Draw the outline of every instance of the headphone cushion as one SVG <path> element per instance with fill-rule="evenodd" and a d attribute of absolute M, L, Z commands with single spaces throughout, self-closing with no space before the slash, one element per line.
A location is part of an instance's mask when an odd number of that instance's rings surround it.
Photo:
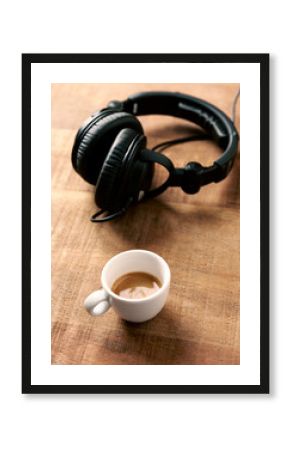
<path fill-rule="evenodd" d="M 98 177 L 107 154 L 114 140 L 119 132 L 125 128 L 129 128 L 143 134 L 143 129 L 141 124 L 135 116 L 125 112 L 117 112 L 110 110 L 106 111 L 101 111 L 97 117 L 92 118 L 92 123 L 81 138 L 79 142 L 76 140 L 72 153 L 72 164 L 76 171 L 88 182 L 92 184 L 96 184 Z"/>
<path fill-rule="evenodd" d="M 95 198 L 96 204 L 101 208 L 109 211 L 113 211 L 121 206 L 124 200 L 122 193 L 124 193 L 121 177 L 122 165 L 126 154 L 134 138 L 140 134 L 134 130 L 130 129 L 122 129 L 116 137 L 105 160 L 96 185 Z M 120 180 L 120 186 L 118 184 Z"/>

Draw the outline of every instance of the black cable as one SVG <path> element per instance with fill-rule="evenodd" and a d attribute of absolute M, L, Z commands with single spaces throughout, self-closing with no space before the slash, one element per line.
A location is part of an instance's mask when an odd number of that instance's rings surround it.
<path fill-rule="evenodd" d="M 240 96 L 240 88 L 239 88 L 234 98 L 232 105 L 232 110 L 231 119 L 233 123 L 235 122 L 236 114 L 236 108 L 237 102 Z"/>
<path fill-rule="evenodd" d="M 110 212 L 103 209 L 99 210 L 90 218 L 91 222 L 104 222 L 112 220 L 117 217 L 120 216 L 125 213 L 133 201 L 133 199 L 131 196 L 130 198 L 124 207 L 123 207 L 116 211 L 106 215 L 102 217 L 98 217 L 101 216 L 105 213 L 106 213 Z"/>
<path fill-rule="evenodd" d="M 166 141 L 161 143 L 157 145 L 152 148 L 152 151 L 156 151 L 156 150 L 161 148 L 160 152 L 171 146 L 191 141 L 205 140 L 209 140 L 210 138 L 211 137 L 203 132 L 201 132 L 190 136 L 173 140 Z"/>

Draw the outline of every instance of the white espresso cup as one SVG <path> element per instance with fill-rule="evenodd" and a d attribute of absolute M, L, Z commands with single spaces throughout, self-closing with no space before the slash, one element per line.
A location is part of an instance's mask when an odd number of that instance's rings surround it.
<path fill-rule="evenodd" d="M 131 322 L 143 322 L 153 318 L 160 312 L 164 305 L 168 296 L 170 284 L 170 270 L 168 265 L 164 259 L 155 253 L 144 250 L 130 250 L 118 254 L 111 258 L 104 266 L 101 275 L 101 282 L 102 288 L 91 293 L 84 301 L 84 306 L 91 315 L 98 316 L 104 314 L 111 306 L 121 318 Z M 123 298 L 112 291 L 113 283 L 120 277 L 131 272 L 145 272 L 154 276 L 161 282 L 161 287 L 156 291 L 147 297 L 135 299 L 137 300 Z"/>

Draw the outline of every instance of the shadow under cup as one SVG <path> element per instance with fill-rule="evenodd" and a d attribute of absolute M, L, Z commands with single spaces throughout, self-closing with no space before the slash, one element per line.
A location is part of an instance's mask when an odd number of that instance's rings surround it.
<path fill-rule="evenodd" d="M 164 259 L 155 253 L 145 250 L 131 250 L 118 254 L 109 260 L 104 267 L 102 271 L 101 280 L 103 288 L 110 295 L 110 304 L 120 316 L 126 320 L 136 322 L 142 322 L 150 319 L 160 312 L 164 305 L 169 292 L 170 278 L 170 270 L 168 265 Z M 122 276 L 131 272 L 144 272 L 152 275 L 157 278 L 161 283 L 161 287 L 150 296 L 139 299 L 126 299 L 121 297 L 112 291 L 113 283 Z"/>

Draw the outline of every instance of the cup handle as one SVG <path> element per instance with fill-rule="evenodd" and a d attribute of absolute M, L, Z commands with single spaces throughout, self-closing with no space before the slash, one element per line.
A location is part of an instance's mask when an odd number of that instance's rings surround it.
<path fill-rule="evenodd" d="M 109 295 L 106 293 L 104 289 L 100 289 L 95 291 L 94 291 L 85 298 L 84 305 L 85 309 L 92 315 L 94 316 L 98 316 L 103 314 L 108 311 L 111 306 L 109 299 Z"/>

